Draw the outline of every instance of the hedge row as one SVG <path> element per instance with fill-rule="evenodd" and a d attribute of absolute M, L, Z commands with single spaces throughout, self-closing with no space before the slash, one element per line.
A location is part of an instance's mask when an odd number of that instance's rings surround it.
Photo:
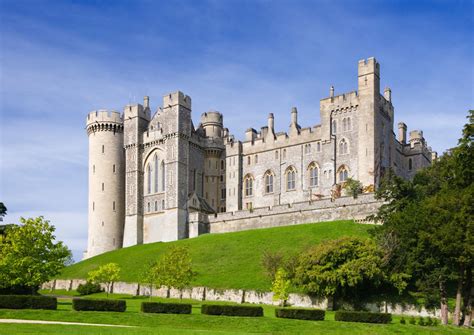
<path fill-rule="evenodd" d="M 392 317 L 390 313 L 373 313 L 369 312 L 349 311 L 336 311 L 335 316 L 335 320 L 338 321 L 359 322 L 370 323 L 389 323 L 392 321 Z"/>
<path fill-rule="evenodd" d="M 303 320 L 315 320 L 317 321 L 324 320 L 325 316 L 325 311 L 316 309 L 306 309 L 286 308 L 275 308 L 275 316 L 278 318 L 300 319 Z"/>
<path fill-rule="evenodd" d="M 153 313 L 176 314 L 191 314 L 192 308 L 192 304 L 176 303 L 170 303 L 148 302 L 143 302 L 141 305 L 141 311 L 145 313 Z"/>
<path fill-rule="evenodd" d="M 45 296 L 19 295 L 2 295 L 0 298 L 0 308 L 11 309 L 40 309 L 57 310 L 57 298 L 53 297 Z"/>
<path fill-rule="evenodd" d="M 251 306 L 229 305 L 215 305 L 205 304 L 201 306 L 201 314 L 213 315 L 236 316 L 241 316 L 258 317 L 263 316 L 263 308 L 259 306 Z"/>
<path fill-rule="evenodd" d="M 123 300 L 101 299 L 82 299 L 74 298 L 72 302 L 72 306 L 73 310 L 78 311 L 103 311 L 124 312 L 126 309 L 126 302 Z"/>

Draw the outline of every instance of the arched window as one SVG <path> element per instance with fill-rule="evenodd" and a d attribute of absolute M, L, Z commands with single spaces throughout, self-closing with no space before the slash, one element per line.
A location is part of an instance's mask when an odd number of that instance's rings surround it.
<path fill-rule="evenodd" d="M 265 193 L 268 194 L 273 193 L 273 189 L 274 175 L 272 171 L 267 171 L 264 176 L 265 186 Z"/>
<path fill-rule="evenodd" d="M 339 182 L 343 182 L 347 180 L 348 178 L 348 170 L 346 166 L 341 166 L 338 171 L 338 174 Z"/>
<path fill-rule="evenodd" d="M 408 166 L 409 170 L 412 170 L 413 166 L 412 160 L 410 157 L 408 161 Z"/>
<path fill-rule="evenodd" d="M 252 196 L 253 194 L 253 178 L 251 175 L 247 175 L 244 179 L 245 195 L 246 196 Z"/>
<path fill-rule="evenodd" d="M 154 191 L 155 193 L 158 192 L 159 171 L 159 161 L 157 155 L 155 155 L 154 158 Z"/>
<path fill-rule="evenodd" d="M 342 139 L 339 143 L 339 154 L 347 154 L 348 152 L 348 144 L 346 140 L 344 139 Z"/>
<path fill-rule="evenodd" d="M 333 120 L 332 123 L 332 134 L 335 134 L 337 131 L 337 125 L 336 120 Z"/>
<path fill-rule="evenodd" d="M 164 160 L 162 160 L 161 165 L 161 183 L 162 191 L 165 191 L 165 165 Z"/>
<path fill-rule="evenodd" d="M 287 187 L 287 191 L 294 190 L 296 189 L 296 171 L 294 167 L 292 166 L 287 169 L 286 174 Z"/>
<path fill-rule="evenodd" d="M 318 186 L 319 178 L 319 169 L 317 165 L 314 162 L 310 164 L 308 169 L 309 171 L 309 183 L 310 187 L 314 187 Z"/>
<path fill-rule="evenodd" d="M 152 169 L 150 164 L 148 164 L 146 169 L 147 177 L 147 193 L 149 194 L 151 193 L 152 177 Z"/>

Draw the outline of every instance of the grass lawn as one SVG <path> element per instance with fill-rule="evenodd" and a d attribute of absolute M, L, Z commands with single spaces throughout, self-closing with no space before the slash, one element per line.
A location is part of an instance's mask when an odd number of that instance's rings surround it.
<path fill-rule="evenodd" d="M 334 239 L 344 236 L 368 236 L 367 232 L 372 226 L 357 224 L 352 221 L 335 221 L 319 223 L 290 226 L 220 234 L 207 234 L 196 238 L 164 243 L 157 243 L 134 246 L 103 254 L 67 267 L 58 278 L 73 279 L 86 278 L 88 272 L 101 265 L 111 262 L 119 263 L 121 270 L 121 281 L 132 282 L 137 282 L 144 267 L 150 261 L 156 259 L 172 245 L 188 246 L 197 275 L 191 286 L 203 286 L 221 289 L 229 288 L 268 291 L 271 285 L 269 279 L 265 277 L 261 264 L 262 253 L 266 250 L 280 251 L 286 254 L 297 254 L 308 247 L 329 239 Z"/>
<path fill-rule="evenodd" d="M 358 335 L 375 334 L 379 335 L 393 334 L 471 334 L 470 330 L 449 326 L 425 327 L 409 325 L 400 325 L 398 316 L 394 318 L 391 324 L 385 325 L 341 322 L 334 321 L 334 312 L 326 312 L 326 321 L 309 321 L 282 319 L 277 319 L 274 315 L 274 306 L 264 306 L 264 317 L 257 318 L 210 316 L 200 314 L 201 301 L 182 300 L 193 304 L 193 310 L 191 315 L 144 314 L 139 311 L 141 302 L 150 299 L 123 295 L 111 295 L 115 298 L 125 299 L 127 303 L 127 309 L 126 313 L 104 312 L 76 312 L 71 310 L 71 298 L 65 298 L 59 299 L 58 311 L 26 310 L 0 310 L 0 318 L 78 322 L 105 324 L 131 325 L 137 328 L 116 328 L 85 326 L 57 325 L 7 324 L 0 324 L 0 334 L 89 334 L 93 335 L 97 334 L 246 334 L 250 333 L 259 334 L 351 334 Z M 153 298 L 153 301 L 176 301 L 178 300 Z M 105 297 L 102 293 L 91 297 Z"/>

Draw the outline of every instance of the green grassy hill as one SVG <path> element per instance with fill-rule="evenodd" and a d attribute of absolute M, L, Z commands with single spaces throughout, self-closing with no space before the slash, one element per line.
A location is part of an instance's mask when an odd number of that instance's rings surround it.
<path fill-rule="evenodd" d="M 344 236 L 368 236 L 367 232 L 372 226 L 357 224 L 351 221 L 328 222 L 273 228 L 220 234 L 207 234 L 196 238 L 164 243 L 157 243 L 134 246 L 103 254 L 72 265 L 66 268 L 59 277 L 65 279 L 86 278 L 88 272 L 101 265 L 111 262 L 119 263 L 121 270 L 121 280 L 128 282 L 137 282 L 145 265 L 157 258 L 172 245 L 188 246 L 197 274 L 192 286 L 203 286 L 222 289 L 229 288 L 250 289 L 268 291 L 271 284 L 269 279 L 264 275 L 261 263 L 262 254 L 265 250 L 280 251 L 286 254 L 296 254 L 313 245 L 320 243 L 325 240 L 334 239 Z"/>

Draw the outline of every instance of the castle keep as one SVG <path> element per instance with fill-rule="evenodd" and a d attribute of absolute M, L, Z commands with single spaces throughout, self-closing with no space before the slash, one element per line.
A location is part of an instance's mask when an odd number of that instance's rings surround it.
<path fill-rule="evenodd" d="M 397 125 L 397 137 L 394 132 L 394 110 L 389 87 L 380 94 L 380 66 L 373 57 L 358 63 L 358 90 L 335 96 L 332 86 L 329 97 L 320 100 L 320 116 L 321 124 L 305 128 L 298 125 L 298 110 L 293 108 L 288 132 L 276 132 L 274 128 L 274 115 L 269 113 L 266 125 L 258 131 L 252 128 L 246 130 L 244 142 L 235 139 L 224 126 L 223 115 L 215 111 L 202 113 L 199 126 L 194 126 L 191 117 L 191 97 L 179 92 L 164 95 L 162 106 L 153 114 L 150 108 L 149 98 L 145 96 L 143 104 L 125 106 L 123 113 L 99 110 L 88 114 L 86 127 L 89 138 L 89 198 L 88 247 L 85 257 L 90 257 L 112 250 L 137 244 L 176 240 L 196 236 L 202 233 L 228 231 L 230 220 L 234 219 L 233 230 L 239 230 L 241 223 L 255 219 L 255 213 L 271 213 L 270 224 L 284 218 L 288 208 L 298 208 L 299 213 L 306 211 L 299 223 L 316 221 L 323 211 L 335 211 L 329 199 L 339 198 L 340 186 L 349 177 L 362 182 L 367 193 L 378 186 L 383 175 L 390 168 L 401 177 L 410 178 L 419 169 L 429 165 L 436 155 L 426 144 L 422 131 L 414 130 L 407 135 L 407 127 L 403 122 Z M 342 211 L 341 218 L 351 218 L 346 212 Z M 341 208 L 351 204 L 346 198 Z"/>

